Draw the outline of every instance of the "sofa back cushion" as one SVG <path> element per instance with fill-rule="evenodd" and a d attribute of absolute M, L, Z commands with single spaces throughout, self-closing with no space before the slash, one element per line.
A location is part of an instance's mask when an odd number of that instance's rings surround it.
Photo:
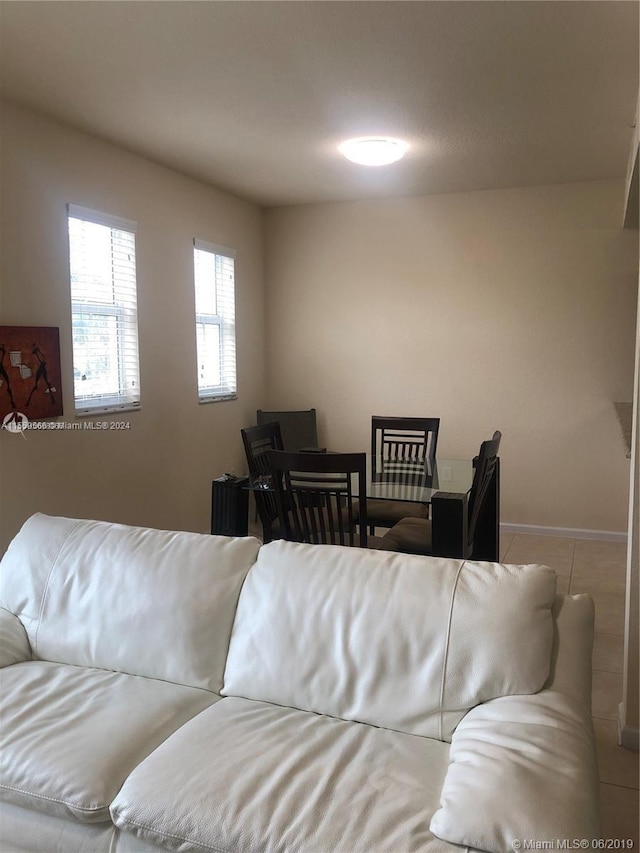
<path fill-rule="evenodd" d="M 260 543 L 251 537 L 242 539 L 148 529 L 103 522 L 51 517 L 39 513 L 28 520 L 10 545 L 0 565 L 0 603 L 22 621 L 36 659 L 125 672 L 219 692 L 239 592 L 247 571 L 255 560 Z"/>
<path fill-rule="evenodd" d="M 319 546 L 279 541 L 263 546 L 240 595 L 225 672 L 223 694 L 265 701 L 446 741 L 469 708 L 500 695 L 537 693 L 549 675 L 553 630 L 551 610 L 557 581 L 553 570 L 540 566 L 515 566 L 416 556 L 335 546 Z"/>

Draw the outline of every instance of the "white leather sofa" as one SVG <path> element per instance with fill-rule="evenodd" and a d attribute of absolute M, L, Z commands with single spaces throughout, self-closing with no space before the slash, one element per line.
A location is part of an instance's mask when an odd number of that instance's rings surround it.
<path fill-rule="evenodd" d="M 4 853 L 144 853 L 161 850 L 225 853 L 452 853 L 458 845 L 490 851 L 511 851 L 515 840 L 536 843 L 598 838 L 596 769 L 589 704 L 593 606 L 588 596 L 556 596 L 556 575 L 546 567 L 475 563 L 348 548 L 226 538 L 35 515 L 27 521 L 2 559 L 0 614 L 2 716 L 0 848 Z"/>

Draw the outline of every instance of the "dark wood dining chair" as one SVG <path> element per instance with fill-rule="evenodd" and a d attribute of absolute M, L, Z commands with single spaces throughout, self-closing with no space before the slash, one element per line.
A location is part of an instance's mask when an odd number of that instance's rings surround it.
<path fill-rule="evenodd" d="M 250 477 L 254 482 L 253 492 L 255 500 L 257 512 L 263 528 L 263 540 L 265 544 L 278 537 L 279 532 L 278 512 L 274 495 L 270 481 L 271 476 L 269 452 L 273 450 L 283 450 L 283 444 L 280 426 L 278 422 L 273 422 L 241 429 L 241 433 Z M 264 483 L 264 488 L 256 488 L 255 484 L 262 479 Z"/>
<path fill-rule="evenodd" d="M 478 550 L 479 522 L 490 498 L 499 470 L 498 452 L 502 435 L 497 430 L 490 440 L 482 442 L 479 453 L 474 461 L 475 467 L 472 485 L 466 496 L 438 492 L 432 497 L 432 519 L 407 517 L 395 524 L 383 537 L 380 549 L 399 551 L 408 553 L 469 559 L 490 559 L 497 560 L 499 555 L 495 553 L 489 558 Z M 492 532 L 497 545 L 497 531 Z"/>
<path fill-rule="evenodd" d="M 366 453 L 298 453 L 283 451 L 270 451 L 272 480 L 279 517 L 281 537 L 288 540 L 316 544 L 332 544 L 362 547 L 374 547 L 383 540 L 370 540 L 367 534 Z"/>
<path fill-rule="evenodd" d="M 316 449 L 318 445 L 317 424 L 317 415 L 315 407 L 308 410 L 274 411 L 257 410 L 257 425 L 275 422 L 279 423 L 282 437 L 283 449 L 290 451 L 299 451 L 303 449 Z"/>
<path fill-rule="evenodd" d="M 425 471 L 434 469 L 440 418 L 393 417 L 371 416 L 371 451 L 372 481 L 389 481 L 410 486 L 425 483 Z M 370 499 L 368 503 L 368 519 L 371 535 L 376 526 L 390 528 L 405 517 L 428 518 L 430 506 L 419 502 Z"/>

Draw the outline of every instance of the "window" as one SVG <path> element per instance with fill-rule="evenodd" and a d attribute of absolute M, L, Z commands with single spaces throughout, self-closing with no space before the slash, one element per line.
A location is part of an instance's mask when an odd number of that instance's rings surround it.
<path fill-rule="evenodd" d="M 137 409 L 140 404 L 135 251 L 135 223 L 106 214 L 69 204 L 68 209 L 75 407 L 77 415 Z"/>
<path fill-rule="evenodd" d="M 236 398 L 235 291 L 234 251 L 194 239 L 194 263 L 198 392 L 200 402 Z"/>

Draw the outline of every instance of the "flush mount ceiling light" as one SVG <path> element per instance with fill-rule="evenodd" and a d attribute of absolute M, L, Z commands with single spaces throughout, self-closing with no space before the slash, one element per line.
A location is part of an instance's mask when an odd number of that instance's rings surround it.
<path fill-rule="evenodd" d="M 377 166 L 386 165 L 400 160 L 409 148 L 407 143 L 399 139 L 388 137 L 361 137 L 348 140 L 339 146 L 339 151 L 349 160 L 362 165 Z"/>

